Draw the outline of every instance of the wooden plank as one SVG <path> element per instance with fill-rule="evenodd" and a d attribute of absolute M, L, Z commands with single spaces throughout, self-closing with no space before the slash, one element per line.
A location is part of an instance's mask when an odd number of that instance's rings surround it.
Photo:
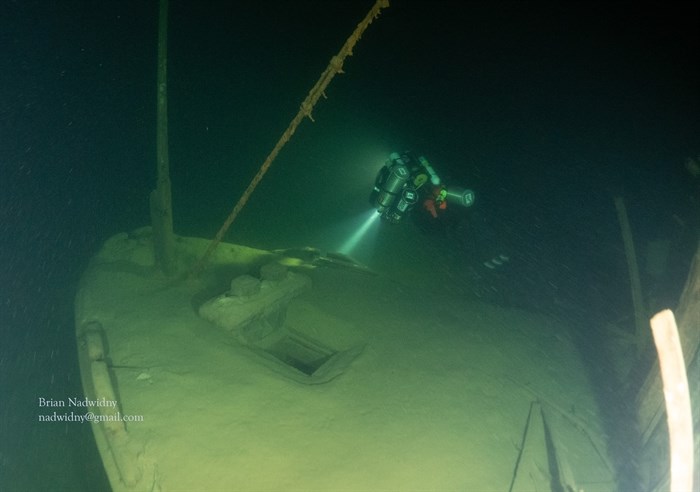
<path fill-rule="evenodd" d="M 684 359 L 688 365 L 695 357 L 700 345 L 700 298 L 700 246 L 694 257 L 689 275 L 676 312 L 676 318 L 678 322 L 679 334 L 683 350 Z M 638 420 L 642 434 L 642 442 L 647 443 L 654 429 L 664 413 L 663 389 L 660 374 L 658 360 L 651 370 L 637 395 L 636 404 L 638 411 Z"/>

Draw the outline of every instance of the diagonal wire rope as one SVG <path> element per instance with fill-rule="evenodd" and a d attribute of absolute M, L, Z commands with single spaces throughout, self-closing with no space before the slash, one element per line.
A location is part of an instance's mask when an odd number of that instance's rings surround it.
<path fill-rule="evenodd" d="M 381 9 L 389 7 L 389 0 L 377 0 L 366 16 L 357 26 L 337 55 L 333 56 L 329 64 L 301 104 L 300 109 L 265 160 L 259 170 L 245 190 L 202 256 L 189 271 L 189 278 L 197 277 L 205 267 L 208 260 L 221 241 L 228 230 L 246 203 L 280 151 L 290 139 L 303 119 L 307 116 L 313 123 L 312 110 L 322 95 L 325 99 L 325 90 L 336 74 L 343 73 L 343 64 L 346 58 L 352 55 L 354 46 L 372 21 L 379 16 Z"/>

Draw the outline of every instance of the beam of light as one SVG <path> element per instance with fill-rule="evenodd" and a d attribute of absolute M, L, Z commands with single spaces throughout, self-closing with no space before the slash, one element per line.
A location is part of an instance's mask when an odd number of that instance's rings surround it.
<path fill-rule="evenodd" d="M 376 232 L 376 225 L 380 216 L 375 209 L 371 209 L 370 211 L 362 216 L 362 221 L 360 225 L 340 247 L 338 251 L 345 254 L 349 254 L 364 240 L 366 240 L 370 232 Z"/>

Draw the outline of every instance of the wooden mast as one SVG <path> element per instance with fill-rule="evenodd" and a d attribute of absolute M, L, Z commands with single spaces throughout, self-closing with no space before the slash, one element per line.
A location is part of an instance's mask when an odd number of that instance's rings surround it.
<path fill-rule="evenodd" d="M 150 210 L 153 234 L 154 253 L 157 267 L 167 276 L 172 276 L 176 273 L 177 267 L 175 256 L 171 191 L 171 183 L 169 175 L 168 136 L 167 101 L 167 34 L 168 0 L 160 0 L 159 17 L 158 50 L 157 101 L 157 187 L 150 195 Z"/>

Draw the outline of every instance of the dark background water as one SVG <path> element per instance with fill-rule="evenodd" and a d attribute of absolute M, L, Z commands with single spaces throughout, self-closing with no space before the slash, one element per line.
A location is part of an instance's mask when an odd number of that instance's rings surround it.
<path fill-rule="evenodd" d="M 671 241 L 672 257 L 665 275 L 654 279 L 659 305 L 672 305 L 682 287 L 698 232 L 698 183 L 683 167 L 684 158 L 700 154 L 700 91 L 698 7 L 692 4 L 395 1 L 367 31 L 314 113 L 316 123 L 304 122 L 275 163 L 226 239 L 268 249 L 313 244 L 331 249 L 339 242 L 338 225 L 365 210 L 374 175 L 390 151 L 410 149 L 426 154 L 446 180 L 478 190 L 477 211 L 521 262 L 509 285 L 538 286 L 520 304 L 536 301 L 536 308 L 602 320 L 629 317 L 625 263 L 612 197 L 625 197 L 638 246 L 659 238 Z M 155 87 L 157 8 L 147 2 L 28 1 L 0 5 L 0 218 L 0 490 L 100 490 L 106 486 L 88 426 L 37 424 L 37 397 L 62 399 L 81 394 L 73 336 L 72 303 L 79 275 L 102 242 L 112 234 L 148 224 L 147 196 L 155 183 Z M 370 1 L 171 2 L 169 75 L 171 160 L 176 233 L 212 237 L 321 72 L 371 5 Z M 438 238 L 436 265 L 448 257 L 467 256 L 456 230 Z M 382 258 L 364 247 L 361 258 L 380 270 Z M 401 225 L 424 239 L 426 234 L 409 222 Z"/>

